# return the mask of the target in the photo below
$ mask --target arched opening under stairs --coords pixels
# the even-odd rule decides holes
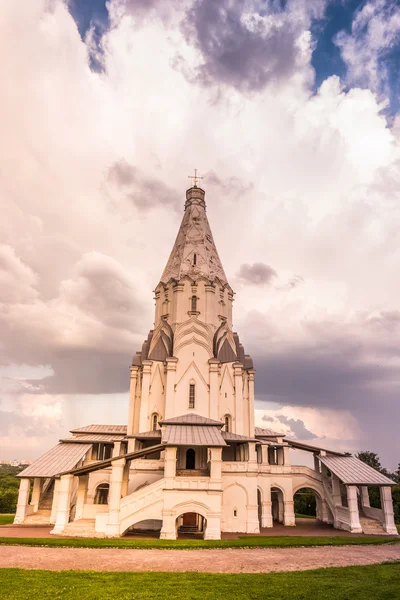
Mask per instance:
[[[189,448],[186,452],[186,469],[189,470],[194,470],[195,468],[195,451],[193,448]]]
[[[176,519],[177,537],[180,538],[192,538],[199,539],[203,538],[206,528],[206,518],[198,513],[194,512],[188,512],[181,515]]]
[[[271,490],[272,511],[272,515],[273,523],[284,523],[284,499],[282,490],[276,487],[272,487]]]

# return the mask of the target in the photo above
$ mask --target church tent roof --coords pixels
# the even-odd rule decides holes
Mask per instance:
[[[223,427],[223,422],[214,420],[192,413],[189,414],[183,415],[159,421],[159,425],[170,425],[174,424],[179,425],[188,425],[211,426],[216,426]]]
[[[165,429],[162,433],[162,443],[168,446],[196,446],[219,447],[225,446],[227,445],[221,434],[220,430],[213,426],[195,425],[167,425]]]
[[[63,444],[61,443],[50,450],[17,475],[22,478],[29,477],[40,477],[47,478],[56,476],[63,472],[73,469],[80,462],[87,452],[92,446],[92,444]]]
[[[320,456],[319,460],[345,484],[362,485],[395,485],[395,482],[388,478],[360,460],[353,456]]]

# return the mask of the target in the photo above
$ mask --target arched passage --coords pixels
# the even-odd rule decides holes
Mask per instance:
[[[271,506],[273,522],[278,523],[284,523],[284,499],[283,492],[280,488],[276,487],[271,487],[271,500],[272,506]]]
[[[321,522],[328,523],[333,523],[333,518],[331,512],[322,494],[317,490],[311,487],[304,486],[296,490],[294,494],[294,507],[296,522],[307,519],[314,519]]]

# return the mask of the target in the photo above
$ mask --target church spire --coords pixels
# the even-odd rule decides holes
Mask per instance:
[[[226,276],[215,245],[206,213],[205,192],[202,188],[197,187],[197,182],[199,178],[196,172],[196,184],[186,191],[185,211],[173,249],[161,278],[161,282],[166,283],[171,279],[179,280],[186,275],[195,280],[202,276],[213,282],[216,278],[223,284],[228,284]]]

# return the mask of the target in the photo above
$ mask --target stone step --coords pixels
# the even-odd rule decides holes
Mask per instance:
[[[50,520],[51,512],[50,510],[45,510],[41,509],[43,510],[38,510],[37,512],[27,516],[24,521],[24,524],[28,524],[32,525],[37,524],[50,524]]]
[[[385,529],[382,524],[378,521],[374,519],[367,517],[360,517],[360,523],[362,530],[364,534],[379,535],[386,535]]]
[[[104,537],[104,534],[98,534],[95,530],[95,519],[78,519],[80,520],[70,522],[65,526],[64,530],[60,535],[71,537]]]

